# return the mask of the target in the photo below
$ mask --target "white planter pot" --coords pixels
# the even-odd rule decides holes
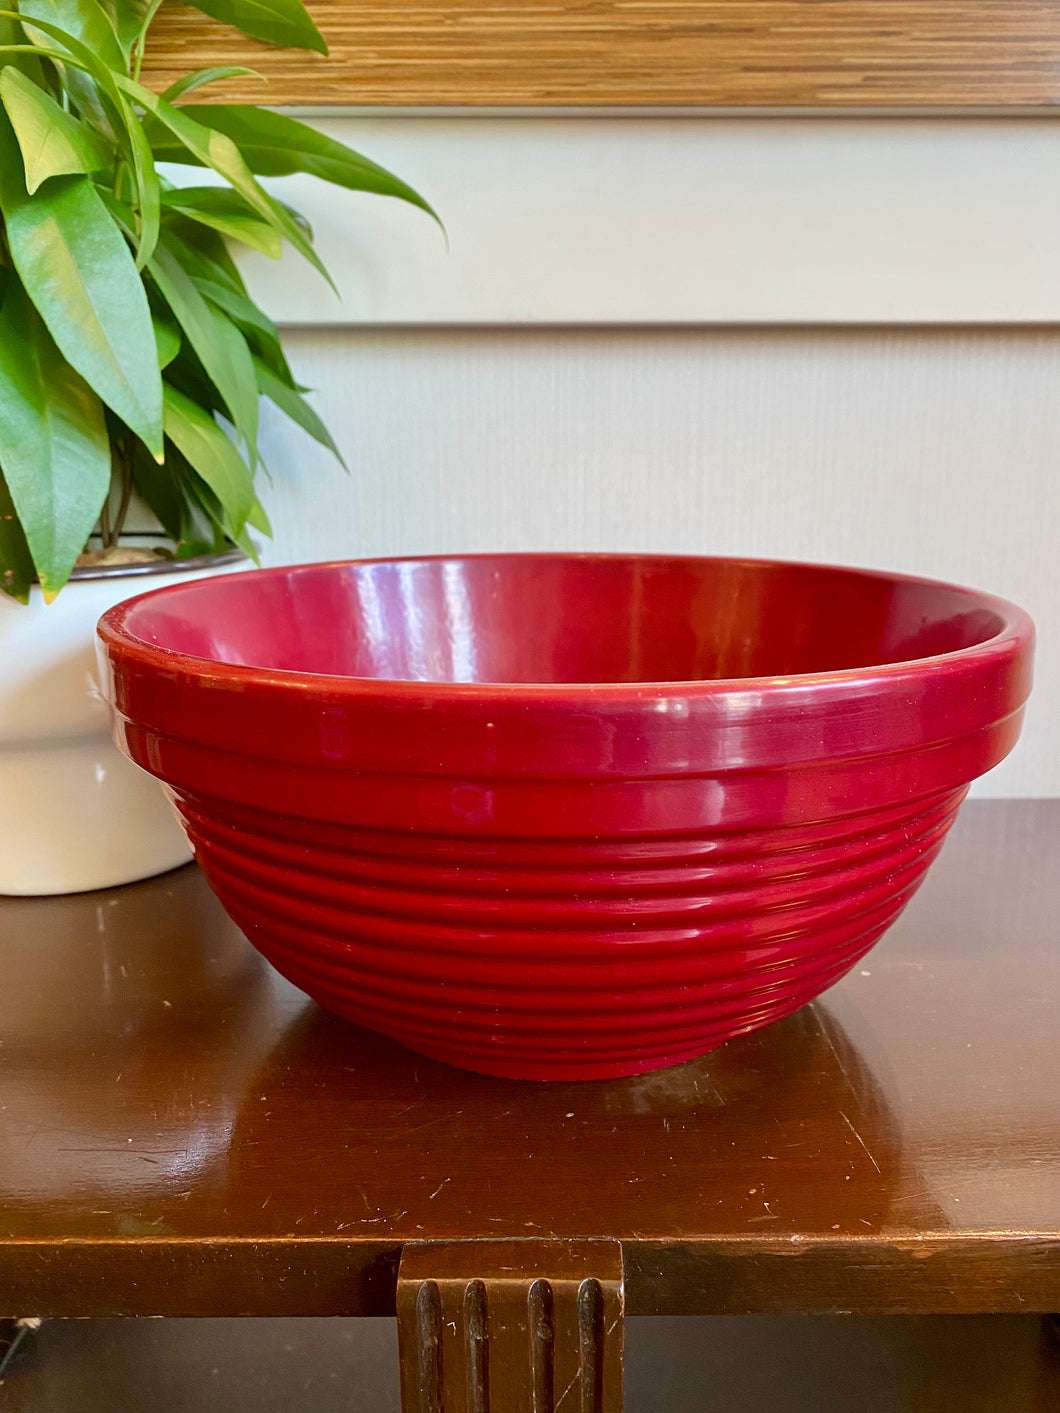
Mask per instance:
[[[0,594],[0,817],[4,822],[4,841],[0,851],[0,894],[25,896],[73,893],[136,881],[184,864],[191,856],[184,836],[157,781],[130,763],[111,742],[107,709],[98,684],[95,651],[95,626],[102,612],[123,600],[165,584],[241,569],[246,564],[239,552],[178,563],[94,571],[71,580],[51,606],[35,587],[28,607]]]

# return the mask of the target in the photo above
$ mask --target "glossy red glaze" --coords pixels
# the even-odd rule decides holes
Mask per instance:
[[[1033,627],[1021,609],[979,593],[907,577],[793,564],[649,556],[515,555],[310,565],[172,586],[118,605],[99,624],[117,743],[167,785],[210,883],[247,936],[278,969],[322,1004],[438,1059],[491,1074],[536,1078],[594,1078],[635,1073],[682,1061],[795,1010],[849,970],[902,910],[937,853],[970,780],[994,766],[1014,745],[1030,683]]]

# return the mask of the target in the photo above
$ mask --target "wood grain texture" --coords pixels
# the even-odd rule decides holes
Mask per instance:
[[[166,7],[156,25],[151,81],[161,87],[189,68],[223,62],[253,64],[270,80],[266,100],[274,104],[526,106],[997,106],[1048,105],[1060,100],[1060,7],[1035,0],[491,0],[443,0],[427,5],[319,0],[309,6],[331,46],[331,57],[278,51],[250,42],[183,6]],[[244,79],[224,86],[229,96],[262,101],[262,83]]]
[[[446,1068],[326,1013],[276,977],[226,917],[193,867],[120,889],[55,898],[0,898],[0,1309],[44,1315],[393,1315],[400,1257],[411,1245],[510,1241],[548,1252],[555,1242],[621,1241],[628,1314],[1033,1313],[1060,1309],[1060,1041],[1054,1003],[1059,990],[1060,801],[969,805],[919,896],[879,947],[818,1003],[684,1066],[632,1079],[591,1083],[517,1084]],[[550,1253],[545,1278],[565,1274]]]

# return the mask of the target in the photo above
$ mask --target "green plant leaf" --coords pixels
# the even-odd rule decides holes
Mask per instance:
[[[8,485],[0,471],[0,590],[23,603],[28,603],[31,585],[36,581],[36,572]]]
[[[130,143],[137,194],[139,225],[137,237],[136,268],[141,271],[154,252],[160,231],[161,195],[160,183],[155,168],[153,153],[145,132],[124,96],[119,104]]]
[[[196,8],[211,17],[233,26],[251,37],[280,47],[298,48],[328,54],[327,44],[300,0],[191,0]]]
[[[63,85],[73,112],[94,129],[107,141],[119,145],[125,138],[119,139],[122,128],[121,118],[112,98],[103,99],[97,82],[85,71],[74,67],[73,61],[67,60],[63,62]]]
[[[29,39],[16,18],[9,15],[0,16],[0,50],[18,49],[29,45]],[[5,67],[15,67],[37,84],[43,83],[43,73],[39,58],[29,53],[12,53],[5,60]]]
[[[243,528],[255,502],[253,475],[235,447],[210,413],[167,383],[164,394],[166,434],[218,499],[224,513],[223,528],[233,539]]]
[[[233,537],[235,543],[252,562],[260,567],[260,561],[257,549],[245,524]]]
[[[236,293],[246,295],[245,284],[225,243],[218,233],[195,222],[173,210],[167,210],[163,216],[169,249],[185,270],[196,278],[208,279],[224,285]]]
[[[116,141],[115,135],[118,126],[112,120],[110,113],[102,102],[95,84],[81,68],[61,50],[47,50],[30,45],[0,44],[0,53],[4,56],[3,67],[17,67],[42,88],[46,86],[44,70],[38,55],[51,61],[64,71],[63,86],[65,96],[70,102],[71,111],[85,119],[108,141]],[[35,70],[27,68],[21,61],[32,53]],[[8,12],[1,12],[0,24],[8,18]]]
[[[116,76],[119,87],[148,111],[172,133],[187,152],[222,176],[245,197],[249,206],[281,233],[299,253],[311,263],[334,288],[334,284],[310,241],[283,206],[266,193],[254,178],[235,143],[223,133],[211,129],[188,116],[192,108],[177,108],[131,80]]]
[[[158,520],[166,533],[178,546],[184,537],[187,526],[187,519],[179,482],[172,465],[173,452],[170,447],[165,465],[159,466],[141,444],[137,442],[131,458],[131,469],[134,488]]]
[[[221,309],[243,332],[251,349],[279,379],[292,389],[299,390],[284,353],[276,326],[253,302],[247,295],[238,293],[227,286],[208,279],[194,277],[197,288],[212,303]]]
[[[131,459],[134,488],[157,518],[162,527],[174,542],[176,558],[181,559],[225,549],[230,539],[202,507],[200,500],[210,494],[172,442],[168,442],[165,467],[159,467],[139,443]]]
[[[150,0],[100,0],[101,5],[114,28],[125,55],[128,56],[139,34],[141,26],[150,4]]]
[[[239,434],[246,443],[252,464],[257,460],[258,400],[257,383],[250,351],[243,336],[233,323],[202,297],[191,278],[165,245],[160,245],[148,268],[160,293],[172,312],[202,364],[204,370],[217,389]]]
[[[166,369],[176,357],[180,350],[182,341],[179,327],[173,322],[161,318],[153,313],[152,318],[160,371]]]
[[[213,83],[234,77],[256,77],[265,82],[264,77],[256,70],[243,66],[216,66],[196,70],[184,76],[165,89],[160,96],[165,100],[174,104],[186,94]]]
[[[18,0],[19,15],[25,20],[44,21],[50,28],[45,31],[52,39],[76,55],[80,52],[75,45],[66,43],[66,36],[91,51],[101,63],[114,70],[125,71],[126,56],[111,18],[98,0]],[[31,25],[27,31],[32,38],[34,30]],[[62,35],[55,35],[54,29],[62,31]]]
[[[146,443],[154,455],[162,454],[161,383],[150,313],[144,288],[124,238],[88,176],[58,177],[31,198],[26,192],[17,145],[7,118],[0,115],[0,209],[4,216],[12,262],[62,354],[116,414]]]
[[[346,463],[323,421],[312,407],[299,393],[285,384],[261,359],[255,358],[254,362],[259,391],[270,400],[314,439],[331,451],[344,469],[348,470]]]
[[[170,455],[173,460],[175,477],[184,503],[185,522],[177,557],[221,551],[233,544],[233,539],[224,528],[224,512],[217,498],[171,442]]]
[[[107,136],[122,135],[127,156],[133,165],[142,212],[139,240],[143,264],[152,249],[156,235],[157,182],[147,134],[118,83],[130,84],[121,73],[125,60],[112,27],[111,32],[120,57],[116,66],[101,58],[98,50],[82,33],[96,33],[96,20],[64,29],[39,14],[30,19],[24,8],[21,14],[25,28],[40,46],[40,52],[63,64],[66,75],[66,87],[85,116]],[[59,6],[35,0],[38,8],[55,18],[55,11],[61,6],[64,13],[68,8],[87,17],[97,16],[105,27],[111,25],[96,0],[60,0]],[[60,46],[58,50],[48,49],[35,37],[38,30]],[[83,70],[90,82],[75,85],[76,70]],[[1,17],[13,12],[0,12]]]
[[[248,514],[247,525],[272,538],[273,533],[270,521],[260,501],[256,499],[254,505]]]
[[[234,543],[256,564],[260,564],[257,549],[248,531],[251,517],[257,518],[257,500],[245,523],[233,525],[217,495],[173,444],[169,443],[187,518],[187,525],[178,559],[192,553],[194,544],[198,553],[210,550],[219,551]]]
[[[121,125],[116,106],[117,92],[111,69],[99,57],[95,51],[70,32],[41,18],[30,18],[6,8],[0,12],[0,21],[25,20],[19,31],[35,53],[57,65],[63,77],[63,86],[75,109],[108,138],[113,138]],[[31,72],[21,58],[13,60],[36,81],[41,81],[39,62],[37,72]],[[45,44],[42,35],[47,35],[55,48]],[[11,46],[5,45],[6,51],[11,52]]]
[[[60,106],[51,96],[12,66],[5,66],[0,72],[0,95],[16,135],[23,158],[27,191],[32,196],[44,181],[53,176],[94,173],[113,163],[114,152],[96,131],[80,122]]]
[[[95,523],[111,480],[111,456],[102,403],[56,347],[35,308],[20,285],[9,286],[0,315],[0,463],[46,598],[49,602],[64,584]]]
[[[282,255],[282,237],[272,225],[264,222],[252,212],[239,194],[228,189],[213,187],[189,187],[175,189],[164,194],[161,201],[164,206],[181,212],[189,218],[254,248],[274,259]]]
[[[124,71],[127,57],[110,17],[96,0],[22,0],[19,12],[32,22],[29,28],[31,36],[36,26],[86,67],[91,77],[99,84],[111,111],[104,110],[108,127],[113,129],[115,112],[124,135],[136,182],[139,222],[137,241],[137,267],[141,269],[153,251],[159,228],[159,185],[149,141],[126,96],[119,91],[112,70]],[[27,164],[27,184],[31,193],[35,190]],[[96,170],[78,167],[70,170]]]
[[[230,138],[236,145],[250,171],[261,176],[280,176],[303,172],[348,190],[371,192],[400,199],[419,207],[441,223],[434,209],[414,189],[382,167],[339,142],[286,115],[252,105],[187,105],[181,112],[193,116],[198,123]],[[147,125],[157,161],[177,163],[188,159],[179,155],[180,144],[158,133],[154,125]]]
[[[315,234],[311,223],[304,213],[288,203],[280,201],[279,203],[310,241],[315,240]]]
[[[204,408],[216,414],[228,424],[232,425],[228,409],[215,385],[210,379],[190,343],[184,338],[178,355],[166,370],[166,381]]]

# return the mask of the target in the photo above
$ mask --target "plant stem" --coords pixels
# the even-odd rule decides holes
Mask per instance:
[[[111,445],[111,483],[99,514],[101,546],[104,550],[112,548],[118,543],[129,509],[133,488],[131,455],[128,437],[112,436]],[[116,510],[112,511],[115,488],[118,492],[118,504]]]
[[[110,492],[108,487],[108,493],[100,509],[99,519],[101,542],[101,546],[104,550],[110,548],[114,543],[112,535],[109,510]]]
[[[146,13],[136,40],[134,46],[135,57],[131,76],[134,81],[139,81],[142,66],[144,59],[148,31],[163,0],[153,0]]]
[[[117,542],[123,530],[130,505],[133,490],[132,467],[128,444],[124,441],[120,446],[117,466],[120,474],[121,496],[113,524],[113,543]]]

